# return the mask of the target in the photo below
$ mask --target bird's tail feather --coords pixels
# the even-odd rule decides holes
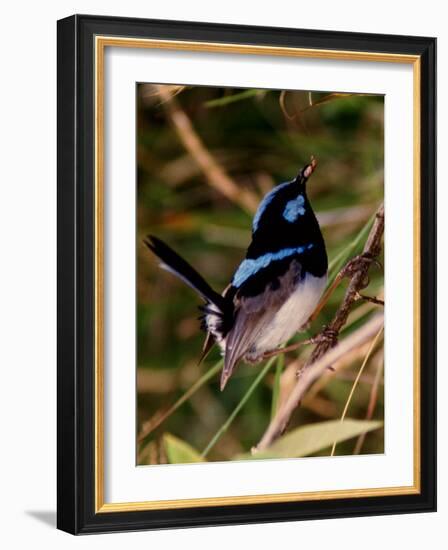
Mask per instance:
[[[224,312],[225,306],[225,301],[223,297],[212,289],[208,283],[204,279],[193,267],[170,247],[165,243],[156,237],[149,235],[143,240],[148,247],[161,261],[161,267],[175,275],[194,290],[207,302],[211,302],[222,312]]]

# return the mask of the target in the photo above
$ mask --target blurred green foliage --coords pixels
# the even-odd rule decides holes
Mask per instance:
[[[226,287],[250,242],[251,215],[237,203],[226,198],[210,185],[194,158],[186,150],[170,120],[169,110],[154,86],[142,84],[138,88],[138,204],[137,251],[138,255],[137,324],[137,353],[138,430],[144,429],[161,415],[220,358],[215,349],[201,366],[197,364],[203,340],[198,321],[200,300],[191,290],[170,274],[158,268],[156,260],[141,242],[150,233],[165,240],[182,255],[220,292]],[[166,86],[175,102],[191,122],[202,143],[240,188],[248,190],[259,199],[275,185],[293,178],[314,154],[319,164],[308,185],[308,194],[321,223],[330,261],[347,249],[371,217],[383,198],[383,152],[384,97],[308,92]],[[219,376],[214,376],[138,445],[139,464],[167,462],[163,438],[168,432],[200,451],[204,449],[244,396],[262,366],[240,365],[222,394],[219,390]],[[272,368],[250,397],[242,410],[209,453],[208,460],[228,460],[240,453],[246,453],[259,439],[270,420],[273,399],[281,399],[278,388],[273,392],[276,370]],[[354,358],[295,413],[290,428],[339,418],[365,353]],[[369,362],[351,403],[349,417],[364,419],[381,353],[379,348]],[[334,294],[307,334],[315,334],[334,314],[345,290],[344,283]],[[285,365],[277,375],[281,389],[293,384],[287,366],[309,354],[310,346],[285,357]],[[361,453],[383,453],[383,430],[376,430],[367,435]],[[354,330],[376,307],[359,301],[355,306],[353,321],[347,331]],[[376,295],[383,291],[383,273],[372,266],[370,283],[365,294]],[[381,381],[373,418],[383,420],[383,387]],[[352,454],[355,444],[355,439],[338,444],[337,454]],[[314,454],[329,454],[327,449]]]

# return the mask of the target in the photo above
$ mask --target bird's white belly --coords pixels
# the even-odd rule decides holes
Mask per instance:
[[[275,349],[282,344],[285,343],[306,324],[316,307],[325,288],[327,279],[326,275],[320,278],[307,274],[303,280],[298,284],[296,289],[278,311],[270,324],[259,336],[256,343],[256,352],[261,354]]]

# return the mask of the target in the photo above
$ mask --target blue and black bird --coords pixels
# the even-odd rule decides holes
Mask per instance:
[[[326,286],[328,262],[325,244],[319,225],[306,193],[306,184],[317,163],[313,158],[311,163],[305,166],[293,180],[274,187],[262,200],[254,217],[252,227],[252,238],[245,257],[234,274],[231,282],[222,294],[215,292],[197,271],[166,244],[154,236],[148,236],[145,243],[161,261],[161,266],[177,276],[198,293],[204,301],[202,325],[207,334],[203,352],[204,356],[215,343],[220,346],[224,359],[224,365],[221,377],[221,390],[225,386],[237,363],[242,360],[248,363],[258,363],[268,354],[286,342],[297,332],[304,327],[315,309]]]

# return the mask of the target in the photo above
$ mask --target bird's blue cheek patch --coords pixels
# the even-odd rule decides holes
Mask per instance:
[[[304,252],[313,248],[314,244],[310,244],[302,246],[285,248],[276,252],[270,252],[262,255],[254,259],[245,259],[240,265],[233,278],[232,285],[238,288],[248,279],[262,269],[265,268],[273,261],[281,260],[288,257],[298,254],[303,254]]]
[[[300,195],[295,199],[291,200],[287,203],[283,212],[283,216],[288,222],[293,223],[297,221],[298,217],[305,214],[304,201],[305,203],[304,196]]]

